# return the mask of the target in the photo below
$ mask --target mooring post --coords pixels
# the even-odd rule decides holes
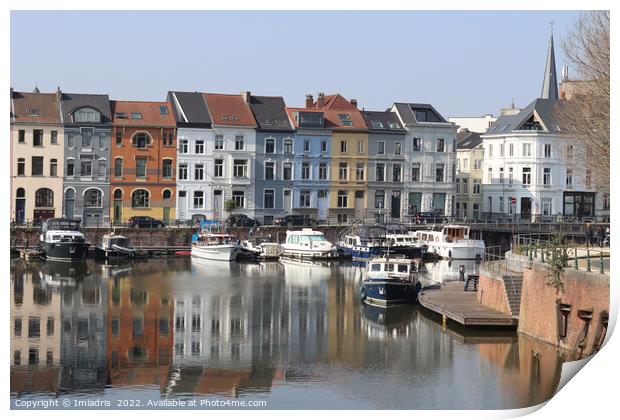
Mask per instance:
[[[578,262],[578,251],[576,247],[574,250],[574,269],[578,270],[579,269]]]
[[[445,333],[447,326],[447,318],[445,314],[442,314],[442,331]]]
[[[591,270],[590,251],[590,250],[591,249],[587,248],[587,258],[586,269],[589,273]]]
[[[604,274],[604,262],[603,253],[601,250],[600,255],[600,274]]]

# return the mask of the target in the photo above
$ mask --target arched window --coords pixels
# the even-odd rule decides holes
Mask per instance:
[[[74,217],[75,201],[75,190],[71,188],[70,188],[66,190],[65,195],[65,207],[64,209],[65,217],[73,219],[72,218]]]
[[[35,193],[35,207],[53,207],[53,201],[54,195],[52,190],[47,188],[39,188]]]
[[[132,143],[135,147],[140,148],[145,148],[151,143],[151,139],[149,135],[146,133],[141,132],[134,135],[132,139]]]
[[[141,189],[137,189],[132,194],[132,208],[149,208],[150,194],[147,190]]]
[[[16,198],[21,199],[25,199],[25,192],[24,188],[18,188],[16,191]]]
[[[123,193],[124,192],[120,189],[118,189],[114,191],[114,199],[122,199]]]
[[[96,110],[92,108],[80,108],[74,112],[73,118],[75,122],[101,122],[101,118],[100,113]]]
[[[101,191],[97,189],[92,188],[84,191],[84,208],[98,208],[102,207],[102,195]]]
[[[167,200],[171,198],[171,190],[167,189],[165,190],[164,190],[162,195],[164,200]]]
[[[123,162],[123,158],[119,157],[118,156],[115,160],[114,173],[115,177],[121,177],[122,175],[123,169],[122,171]]]

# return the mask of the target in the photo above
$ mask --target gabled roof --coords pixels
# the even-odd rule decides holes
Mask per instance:
[[[62,122],[60,112],[58,97],[57,93],[32,93],[12,91],[11,97],[12,101],[12,122],[25,123],[59,124]]]
[[[125,101],[110,101],[112,115],[114,125],[150,127],[175,127],[175,121],[170,105],[166,102]],[[135,113],[139,113],[141,118],[137,119],[133,118]],[[165,113],[161,112],[165,109]]]
[[[252,95],[250,99],[250,107],[260,130],[269,131],[293,131],[286,110],[286,106],[282,97],[256,96]]]
[[[370,132],[379,132],[384,133],[388,132],[399,133],[406,133],[406,131],[402,125],[398,117],[394,112],[388,111],[362,111],[362,114],[366,122],[368,128]]]
[[[529,131],[523,125],[532,118],[541,125],[542,129],[537,132],[550,133],[560,133],[562,130],[559,115],[562,109],[565,105],[564,101],[538,98],[531,103],[517,114],[500,116],[495,122],[483,135],[503,135],[513,132],[525,132]]]
[[[395,103],[394,105],[397,109],[405,125],[412,125],[430,123],[449,123],[431,104],[409,103]],[[423,114],[426,118],[418,120]]]
[[[367,131],[366,123],[360,111],[356,105],[339,94],[333,94],[331,95],[325,95],[321,98],[324,103],[319,107],[319,98],[313,102],[311,106],[304,108],[286,108],[292,120],[295,121],[293,113],[306,112],[322,112],[324,120],[324,128],[341,131]],[[297,121],[294,125],[298,126]]]
[[[203,95],[206,101],[209,112],[213,125],[238,126],[256,127],[257,125],[249,105],[244,100],[242,95],[236,94],[224,94],[204,93]]]
[[[480,133],[467,131],[457,132],[457,150],[462,149],[474,149],[483,142],[480,136]]]
[[[78,94],[61,92],[61,102],[63,121],[66,124],[73,124],[72,115],[78,109],[86,107],[93,108],[99,111],[101,115],[101,122],[93,125],[101,124],[110,124],[112,120],[111,115],[110,104],[108,95],[98,94]],[[86,123],[90,126],[94,123]]]
[[[173,114],[178,126],[182,126],[189,127],[193,126],[205,128],[211,127],[211,118],[204,98],[202,93],[195,92],[168,91],[168,101],[172,107]]]

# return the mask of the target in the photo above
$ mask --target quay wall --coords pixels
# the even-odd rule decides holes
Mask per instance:
[[[479,303],[507,315],[511,315],[511,312],[505,288],[504,281],[498,276],[486,271],[481,268],[479,278],[477,293],[477,299]]]
[[[519,323],[518,331],[555,345],[570,352],[573,357],[578,358],[585,357],[596,352],[596,339],[604,334],[609,312],[610,299],[609,290],[609,275],[566,268],[561,277],[564,284],[564,290],[558,290],[546,284],[549,280],[549,267],[541,263],[532,262],[529,267],[524,267]],[[566,305],[566,333],[563,338],[564,321],[559,308],[560,303]],[[586,330],[587,318],[591,320]]]

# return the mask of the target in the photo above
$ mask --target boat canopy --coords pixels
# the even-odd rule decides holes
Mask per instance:
[[[386,227],[379,225],[363,225],[355,228],[349,235],[352,236],[358,236],[361,238],[377,238],[384,239],[386,234]]]
[[[46,232],[50,230],[69,231],[80,231],[80,222],[79,220],[63,218],[50,218],[43,222],[42,227],[42,231]]]

